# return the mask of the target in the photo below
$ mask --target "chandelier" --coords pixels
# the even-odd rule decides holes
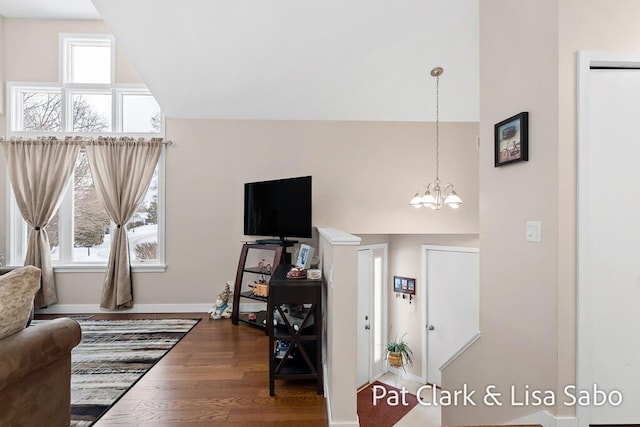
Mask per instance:
[[[456,209],[463,206],[463,202],[455,191],[453,184],[442,184],[439,178],[439,79],[443,72],[443,68],[437,67],[431,70],[431,76],[436,77],[436,171],[435,181],[426,185],[419,186],[415,196],[411,199],[410,204],[416,208],[427,207],[435,210],[439,210],[444,206]],[[421,188],[425,189],[423,194],[419,193]]]

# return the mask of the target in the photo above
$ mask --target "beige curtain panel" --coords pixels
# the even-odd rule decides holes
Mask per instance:
[[[110,218],[116,225],[111,238],[111,246],[101,301],[101,308],[112,310],[128,308],[133,305],[133,296],[129,252],[129,243],[125,226],[145,196],[164,144],[162,139],[98,138],[88,143],[86,147],[93,180],[100,200]]]
[[[29,226],[27,251],[24,264],[39,267],[42,273],[41,286],[35,297],[34,304],[36,308],[46,307],[57,302],[57,295],[53,272],[49,242],[46,226],[57,211],[73,171],[74,166],[81,144],[79,139],[75,138],[58,139],[53,137],[32,138],[17,138],[1,141],[4,147],[11,183],[18,207],[24,219]]]

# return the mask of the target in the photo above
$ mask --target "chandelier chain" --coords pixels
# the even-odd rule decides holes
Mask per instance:
[[[418,190],[410,201],[410,205],[416,208],[427,207],[437,211],[446,206],[453,209],[457,209],[464,205],[462,200],[455,191],[453,184],[449,183],[440,186],[439,171],[439,127],[440,117],[439,78],[443,71],[443,67],[436,67],[431,70],[431,76],[436,77],[436,124],[435,141],[436,173],[435,181],[426,185],[418,187]],[[420,195],[420,187],[425,187],[424,194]]]
[[[436,185],[440,184],[439,183],[439,80],[440,76],[438,74],[436,77]]]

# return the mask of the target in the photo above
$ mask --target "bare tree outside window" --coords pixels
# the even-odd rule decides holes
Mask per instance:
[[[23,92],[23,131],[60,131],[61,127],[61,95],[58,93],[42,92]],[[108,128],[108,124],[107,119],[92,109],[91,105],[84,99],[81,96],[74,99],[73,106],[73,128],[74,132],[97,132],[102,131]]]
[[[80,96],[73,99],[73,132],[97,132],[107,130],[109,125],[107,119],[92,109],[91,105]]]
[[[61,124],[61,96],[59,93],[35,92],[23,92],[23,127],[25,131],[59,131]]]
[[[151,117],[150,122],[151,120],[151,125],[153,132],[160,132],[161,130],[161,119],[160,112],[158,112]]]
[[[74,168],[73,182],[74,200],[74,247],[91,247],[102,243],[109,226],[109,219],[99,200],[91,177],[88,160],[85,152],[80,152]],[[23,96],[24,114],[24,131],[60,131],[61,107],[61,94],[49,93],[25,92]],[[102,131],[108,127],[107,120],[91,108],[90,103],[78,96],[73,102],[73,121],[74,131],[81,132],[91,132]],[[56,214],[47,227],[51,248],[59,246],[59,214]]]

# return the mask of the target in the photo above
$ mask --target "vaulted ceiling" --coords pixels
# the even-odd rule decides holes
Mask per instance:
[[[269,0],[92,0],[100,19],[104,20],[169,117],[194,118],[409,121],[433,121],[435,117],[435,79],[428,74],[433,67],[442,66],[445,70],[440,83],[441,121],[478,121],[478,0],[325,0],[321,1]],[[11,18],[11,12],[28,3],[41,11],[55,3],[62,9],[72,3],[83,4],[85,18],[93,18],[87,0],[1,0],[0,13]]]

